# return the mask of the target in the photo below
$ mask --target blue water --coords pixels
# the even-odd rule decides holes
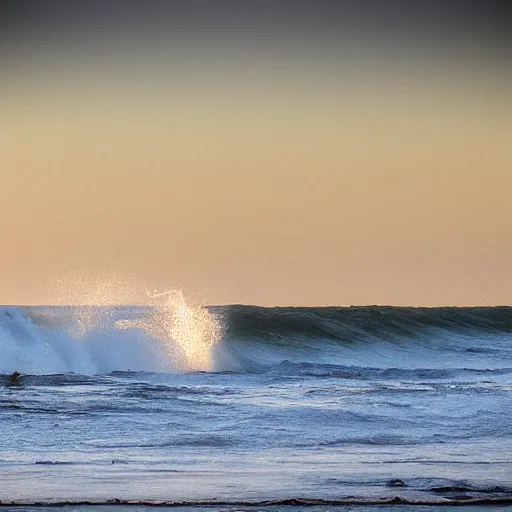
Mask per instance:
[[[181,502],[198,508],[198,501],[240,509],[249,502],[259,510],[339,508],[343,502],[379,503],[395,498],[414,503],[460,503],[512,499],[512,308],[431,309],[385,308],[289,308],[271,309],[244,307],[194,308],[175,298],[161,307],[80,307],[0,308],[0,370],[4,384],[0,389],[0,500],[17,504],[121,500]],[[17,369],[22,375],[18,383],[10,384],[9,375]],[[300,502],[282,502],[292,497]]]

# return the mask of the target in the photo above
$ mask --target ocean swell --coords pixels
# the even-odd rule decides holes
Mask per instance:
[[[22,307],[6,306],[0,308],[0,373],[9,374],[16,370],[26,374],[78,373],[86,375],[103,374],[115,371],[178,372],[204,371],[247,373],[269,371],[293,374],[308,372],[334,376],[354,375],[369,367],[390,372],[423,370],[423,375],[444,377],[443,371],[505,371],[512,368],[512,307],[452,308],[352,307],[342,308],[265,308],[250,306],[221,306],[205,308],[189,306],[180,294],[172,294],[159,306]]]

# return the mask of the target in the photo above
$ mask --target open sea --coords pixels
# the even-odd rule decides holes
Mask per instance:
[[[352,307],[296,308],[266,308],[251,306],[195,307],[187,304],[179,293],[171,293],[153,306],[82,306],[0,307],[0,509],[46,511],[58,505],[65,510],[140,511],[171,506],[177,511],[339,511],[512,510],[512,307],[452,308]],[[18,382],[10,382],[13,371],[21,372]]]

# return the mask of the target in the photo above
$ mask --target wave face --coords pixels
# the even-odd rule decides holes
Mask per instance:
[[[334,371],[330,366],[409,370],[424,369],[441,370],[445,369],[492,370],[512,368],[512,307],[440,308],[362,307],[318,308],[266,308],[250,306],[224,306],[198,308],[187,305],[180,294],[173,294],[160,306],[79,307],[75,306],[21,307],[0,307],[0,373],[9,374],[16,370],[26,374],[55,374],[59,373],[102,374],[114,371],[177,372],[203,371],[251,373],[272,370],[281,372]]]
[[[265,308],[241,306],[231,306],[220,310],[225,326],[224,339],[232,342],[230,349],[247,368],[259,364],[273,364],[283,361],[310,363],[329,363],[348,366],[372,366],[382,368],[471,368],[478,369],[512,367],[512,307],[434,308],[387,307],[376,306],[360,307],[288,308]]]

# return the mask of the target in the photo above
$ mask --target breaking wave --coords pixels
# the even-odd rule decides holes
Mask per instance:
[[[0,373],[10,373],[17,369],[25,374],[76,373],[92,375],[120,370],[163,372],[209,371],[213,369],[212,350],[220,335],[220,328],[215,316],[205,308],[187,303],[180,291],[171,291],[154,297],[155,301],[152,306],[96,306],[6,307],[0,308]]]
[[[329,371],[331,375],[356,372],[363,368],[439,371],[456,369],[486,371],[512,368],[512,307],[450,308],[355,307],[317,308],[266,308],[250,306],[220,306],[205,308],[188,304],[180,292],[169,292],[158,297],[152,306],[55,306],[25,307],[5,306],[0,308],[0,373],[7,374],[17,370],[25,374],[77,373],[86,375],[101,374],[117,371],[177,372],[203,371],[256,372],[272,370],[287,373]]]

